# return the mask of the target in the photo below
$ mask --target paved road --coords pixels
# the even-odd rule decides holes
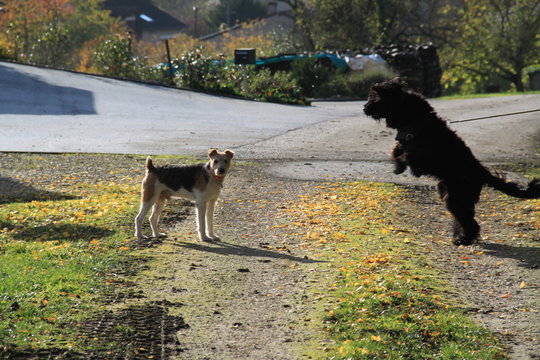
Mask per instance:
[[[341,110],[338,115],[330,108],[287,106],[232,99],[193,92],[33,67],[0,62],[0,126],[1,132],[0,151],[92,152],[154,154],[199,154],[210,146],[237,148],[277,136],[285,132],[339,116],[351,116],[359,111],[352,107]]]
[[[276,159],[289,161],[279,166],[287,176],[309,177],[374,175],[381,168],[388,173],[388,164],[380,165],[378,161],[386,160],[395,135],[382,125],[364,116],[362,112],[363,102],[316,102],[310,107],[289,106],[232,99],[193,92],[29,66],[0,62],[0,151],[71,152],[200,155],[210,146],[235,149],[240,159]],[[452,125],[481,159],[487,161],[515,161],[526,158],[540,159],[535,150],[540,146],[540,112]],[[518,96],[451,101],[435,100],[431,102],[441,115],[453,120],[540,108],[540,95]]]

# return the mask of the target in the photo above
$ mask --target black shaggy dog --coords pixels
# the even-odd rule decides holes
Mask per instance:
[[[377,120],[385,119],[387,127],[397,129],[396,144],[391,154],[395,164],[395,174],[403,173],[408,166],[415,177],[425,175],[438,179],[438,191],[448,210],[454,218],[454,245],[469,245],[479,236],[480,226],[474,219],[475,205],[478,202],[483,185],[487,185],[514,197],[523,198],[540,198],[540,179],[531,180],[526,189],[520,188],[518,184],[506,181],[494,175],[478,161],[464,142],[453,130],[449,129],[445,121],[439,117],[423,96],[407,88],[405,83],[397,79],[371,85],[368,101],[364,107],[365,114]]]

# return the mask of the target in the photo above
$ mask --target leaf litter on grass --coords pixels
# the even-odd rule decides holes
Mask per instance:
[[[168,316],[166,305],[141,303],[122,310],[120,300],[140,297],[123,278],[127,270],[144,263],[143,259],[134,260],[132,254],[132,220],[138,201],[141,161],[124,156],[43,154],[37,157],[27,154],[2,154],[0,161],[4,166],[2,176],[12,187],[0,190],[0,272],[0,353],[12,359],[67,357],[72,358],[159,358],[164,354],[173,354],[178,348],[174,334],[178,326],[184,326],[181,318]],[[95,319],[99,319],[99,326],[85,326],[85,324],[97,324]],[[152,331],[160,335],[157,341]]]
[[[399,225],[392,217],[403,191],[397,186],[359,182],[343,184],[328,184],[320,186],[317,193],[299,196],[298,200],[288,205],[284,211],[295,220],[285,226],[292,235],[303,234],[302,246],[309,248],[320,258],[332,263],[335,279],[328,286],[327,292],[333,299],[333,304],[328,306],[324,320],[329,336],[335,340],[335,347],[330,353],[331,359],[359,359],[392,358],[423,359],[430,358],[453,359],[505,359],[505,355],[492,334],[466,316],[463,311],[453,305],[429,259],[422,251],[421,243],[406,225]]]
[[[502,353],[491,335],[462,315],[463,311],[454,307],[448,293],[440,289],[440,279],[424,250],[422,240],[409,227],[393,220],[391,214],[400,211],[399,199],[404,195],[398,187],[366,183],[322,184],[315,194],[304,195],[281,209],[292,222],[281,221],[278,226],[301,240],[299,246],[309,251],[314,257],[327,260],[332,270],[325,273],[331,280],[318,296],[325,299],[325,315],[320,317],[336,345],[320,358],[331,357],[336,359],[363,358],[449,358],[494,359],[502,357]],[[99,281],[92,290],[109,289],[115,298],[127,296],[133,299],[145,296],[140,294],[125,295],[131,286],[121,279],[123,275],[111,276],[105,272],[111,262],[119,263],[115,258],[100,258],[108,264],[97,263],[100,254],[127,254],[134,245],[125,241],[131,237],[131,218],[120,217],[136,209],[121,209],[122,204],[136,204],[138,182],[128,176],[122,180],[114,175],[120,181],[104,182],[90,193],[81,176],[66,177],[63,189],[71,198],[39,198],[21,213],[12,207],[9,219],[0,219],[1,236],[10,236],[10,255],[22,256],[28,263],[14,268],[25,273],[26,269],[51,274],[54,266],[63,272],[70,257],[75,265],[79,250],[97,262],[92,264],[92,273]],[[55,304],[62,310],[62,297],[69,298],[74,312],[83,310],[88,293],[69,284],[87,282],[82,278],[74,280],[64,277],[54,279],[63,289],[49,293],[34,288],[27,296],[2,298],[0,305],[10,311],[8,329],[15,329],[21,346],[73,349],[84,351],[93,346],[101,353],[131,356],[135,358],[157,357],[161,350],[174,355],[176,345],[170,342],[165,349],[156,344],[147,347],[136,341],[122,350],[103,347],[103,339],[87,339],[83,350],[73,339],[82,342],[82,338],[66,336],[59,328],[69,324],[69,318],[78,319],[73,313],[56,310],[49,313],[42,309],[53,310]],[[122,342],[129,337],[145,338],[144,328],[150,326],[147,322],[133,322],[124,327],[129,309],[105,309],[96,318],[106,330],[106,337]],[[28,319],[38,319],[37,324],[43,326],[38,333],[31,327],[25,329],[16,315],[26,307],[35,312]],[[51,226],[53,236],[31,241],[27,238],[38,226]],[[81,201],[86,197],[99,197],[103,190],[106,194],[104,207]],[[147,304],[151,314],[166,314],[166,304]],[[29,214],[37,209],[38,219],[42,212],[52,211],[52,217],[43,216],[42,222],[35,222]],[[59,206],[71,221],[64,222],[55,206]],[[115,230],[116,234],[100,233],[98,229]],[[465,259],[458,257],[457,261],[474,261],[474,254]],[[123,198],[123,189],[130,189],[129,199]],[[53,200],[63,200],[55,205],[48,206]],[[108,184],[120,186],[108,191]],[[49,294],[60,293],[59,300]],[[512,223],[521,225],[521,218]],[[169,317],[158,317],[167,322]],[[141,177],[140,172],[130,175]],[[47,264],[41,268],[36,264]]]

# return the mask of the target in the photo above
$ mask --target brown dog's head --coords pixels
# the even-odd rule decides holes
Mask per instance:
[[[212,148],[208,150],[209,163],[211,174],[216,181],[223,181],[231,164],[234,153],[229,150],[225,150],[224,152],[220,152],[216,149]]]
[[[427,119],[426,115],[433,112],[433,108],[430,106],[422,95],[408,88],[406,83],[397,78],[385,82],[373,84],[370,89],[368,101],[364,106],[364,113],[376,120],[385,119],[387,127],[398,129],[402,129],[413,128],[421,122]]]

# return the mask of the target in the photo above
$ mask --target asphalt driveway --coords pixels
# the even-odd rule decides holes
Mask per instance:
[[[377,174],[382,171],[381,177],[390,176],[391,166],[379,163],[388,159],[388,153],[394,141],[394,133],[362,114],[363,102],[316,102],[311,106],[290,106],[227,98],[189,91],[24,65],[0,62],[0,151],[164,154],[203,155],[208,147],[229,148],[235,150],[240,159],[280,160],[280,164],[274,169],[279,175],[303,178],[318,178],[348,176],[380,180]],[[524,114],[456,124],[451,125],[464,139],[480,160],[492,162],[531,160],[538,161],[540,156],[536,151],[540,146],[540,111]],[[513,96],[460,100],[432,100],[432,104],[441,115],[451,120],[457,120],[515,112],[540,108],[540,95],[518,95]]]

